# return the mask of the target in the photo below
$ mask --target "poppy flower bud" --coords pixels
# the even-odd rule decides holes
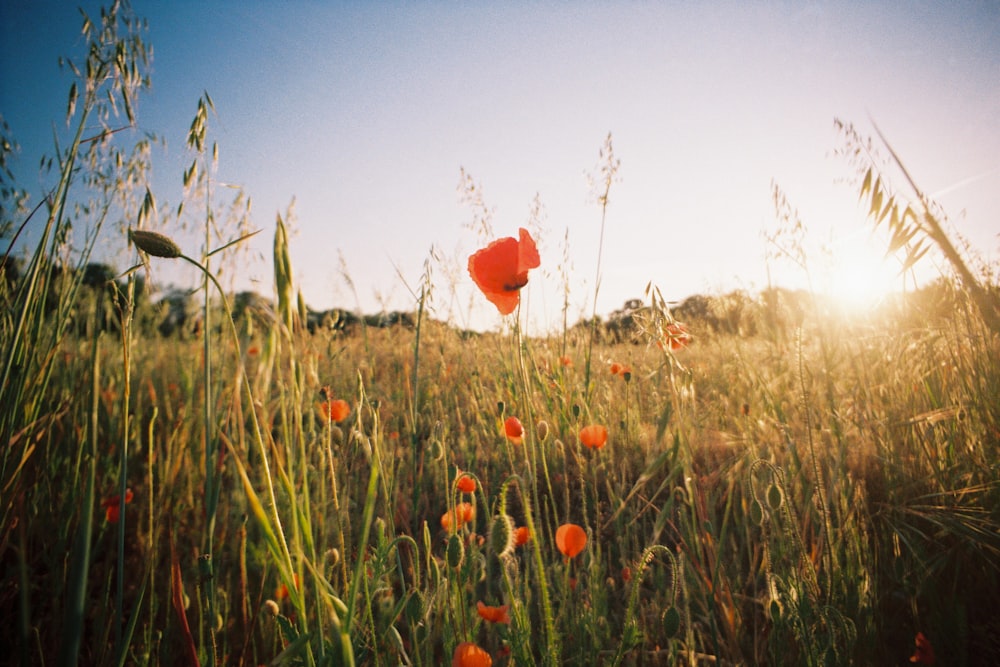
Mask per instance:
[[[781,488],[776,484],[771,483],[767,491],[767,500],[768,504],[773,511],[777,511],[782,505],[783,494]]]
[[[489,536],[489,550],[499,558],[509,555],[514,550],[514,524],[511,516],[503,514],[494,518],[490,525]]]
[[[463,563],[465,554],[465,548],[461,538],[457,534],[453,534],[450,538],[446,550],[446,561],[450,567],[457,569]]]
[[[277,617],[280,613],[280,609],[277,603],[273,599],[269,599],[264,602],[263,607],[264,611],[273,617]]]
[[[549,432],[549,427],[548,423],[544,420],[540,420],[536,426],[536,432],[538,440],[540,443],[545,441]]]
[[[677,633],[679,629],[681,620],[679,612],[676,607],[672,605],[664,614],[662,618],[664,636],[668,638],[673,638]]]
[[[143,230],[129,230],[129,238],[140,251],[152,256],[166,258],[175,258],[180,257],[182,253],[178,245],[171,239],[165,235],[155,232]]]

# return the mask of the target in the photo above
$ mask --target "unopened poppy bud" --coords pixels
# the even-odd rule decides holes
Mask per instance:
[[[540,420],[536,426],[536,432],[538,439],[540,443],[545,441],[549,432],[549,428],[548,423],[544,420]]]
[[[489,549],[499,558],[509,555],[514,550],[514,524],[511,516],[503,514],[494,518],[490,525],[489,538]]]
[[[497,406],[498,415],[501,417],[504,415],[505,411],[505,402],[501,400],[502,401],[498,401]]]
[[[465,554],[465,548],[461,538],[457,534],[453,534],[450,538],[446,550],[446,560],[449,566],[456,569],[463,563]]]
[[[773,511],[777,511],[782,505],[783,494],[781,488],[776,484],[772,483],[767,490],[767,501],[769,506]]]
[[[339,563],[340,557],[340,551],[336,548],[330,548],[326,553],[328,559],[331,567],[335,567]]]
[[[664,614],[662,618],[664,636],[668,638],[673,638],[677,633],[679,629],[681,620],[679,612],[676,607],[672,605]]]
[[[269,599],[264,602],[263,607],[264,611],[273,617],[277,617],[279,615],[280,611],[279,605],[273,599]]]
[[[129,230],[129,238],[140,251],[152,256],[166,258],[175,258],[180,257],[182,253],[178,245],[171,239],[165,235],[155,232],[144,230]]]
[[[432,460],[437,461],[441,460],[444,454],[444,450],[443,446],[441,442],[437,440],[432,440],[429,444],[429,454]]]

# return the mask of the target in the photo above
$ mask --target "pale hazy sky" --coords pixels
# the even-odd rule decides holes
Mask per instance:
[[[776,226],[770,183],[778,182],[818,242],[829,241],[849,259],[875,255],[855,190],[841,181],[852,175],[849,163],[831,153],[843,145],[832,124],[839,117],[871,136],[874,118],[926,192],[938,193],[956,229],[990,261],[998,261],[1000,210],[1000,2],[727,2],[723,3],[495,2],[326,3],[320,2],[134,2],[135,13],[150,20],[153,90],[138,105],[139,126],[167,140],[166,154],[156,154],[154,191],[161,203],[163,231],[171,232],[168,212],[180,201],[185,135],[203,90],[217,105],[209,136],[220,145],[219,181],[242,185],[253,199],[254,226],[265,230],[252,246],[267,258],[242,270],[242,283],[268,295],[272,286],[269,253],[275,215],[296,198],[292,261],[306,300],[314,308],[357,305],[338,272],[341,252],[365,311],[414,306],[396,271],[415,287],[432,244],[444,259],[435,266],[435,315],[479,328],[497,326],[497,311],[477,293],[465,270],[466,258],[481,242],[466,226],[474,214],[457,196],[461,167],[481,184],[497,236],[518,235],[537,193],[544,209],[539,247],[543,262],[527,287],[530,315],[542,328],[561,321],[558,271],[568,230],[571,267],[571,321],[592,307],[601,216],[586,178],[609,131],[622,168],[608,208],[598,312],[607,314],[654,282],[668,299],[766,285],[763,232]],[[69,75],[57,69],[57,56],[81,53],[77,3],[6,0],[0,7],[0,110],[23,151],[14,167],[20,184],[39,196],[38,159],[52,150],[53,123],[61,133]],[[157,281],[195,282],[159,264]],[[801,278],[772,266],[772,277],[791,285]],[[188,254],[198,255],[200,242],[183,239]],[[445,272],[458,278],[454,300]],[[124,246],[108,229],[108,247]]]

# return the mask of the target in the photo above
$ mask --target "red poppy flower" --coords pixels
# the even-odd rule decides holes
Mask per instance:
[[[534,241],[526,229],[519,228],[519,239],[507,237],[494,241],[487,247],[476,252],[469,257],[468,270],[471,277],[489,301],[496,306],[501,315],[511,314],[519,304],[520,289],[528,283],[528,270],[540,267],[540,258]]]
[[[507,438],[512,442],[516,444],[523,442],[524,429],[522,424],[518,418],[512,416],[507,418],[504,423],[504,431]]]
[[[585,446],[592,449],[599,449],[605,446],[608,436],[608,431],[606,427],[602,425],[589,425],[580,430],[579,436],[580,442]]]
[[[508,605],[496,606],[487,606],[481,600],[477,604],[477,613],[483,619],[491,623],[511,624],[511,620],[508,614]]]
[[[280,583],[275,590],[275,597],[279,600],[286,600],[289,596],[289,590],[285,583]],[[293,582],[296,590],[299,590],[299,579],[297,573],[293,573]]]
[[[320,412],[327,420],[338,423],[343,421],[349,416],[351,409],[348,402],[339,398],[335,400],[320,402],[318,405]]]
[[[121,496],[118,494],[105,498],[100,505],[106,510],[106,520],[111,523],[117,523],[120,518],[120,512]],[[132,490],[128,488],[125,493],[125,503],[128,504],[132,502],[134,494]]]
[[[628,374],[631,374],[631,369],[629,366],[615,362],[610,365],[609,369],[610,373],[614,375],[618,375],[624,377]]]
[[[579,525],[569,523],[561,525],[557,530],[555,536],[557,548],[568,559],[573,558],[584,550],[587,542],[587,536],[584,530]]]
[[[659,343],[661,347],[668,346],[670,350],[674,351],[679,350],[687,346],[691,341],[691,337],[686,326],[680,322],[673,322],[665,325],[663,332],[665,340]]]
[[[516,527],[513,533],[514,543],[515,547],[523,546],[525,544],[530,540],[530,531],[526,526]]]
[[[442,528],[449,532],[459,529],[465,523],[472,521],[475,517],[475,509],[471,503],[466,502],[462,502],[455,505],[454,512],[447,512],[443,514],[440,521]]]
[[[452,667],[492,667],[492,659],[489,653],[472,642],[461,642],[455,649],[453,654]]]
[[[915,649],[914,654],[908,659],[912,663],[927,665],[933,665],[935,662],[935,654],[932,646],[930,642],[922,632],[918,632],[915,638]]]
[[[559,362],[561,366],[566,367],[572,367],[573,363],[572,359],[568,355],[564,355],[559,357]]]
[[[476,483],[474,478],[464,473],[459,473],[456,483],[456,486],[460,492],[467,494],[471,494],[475,492],[476,488]]]

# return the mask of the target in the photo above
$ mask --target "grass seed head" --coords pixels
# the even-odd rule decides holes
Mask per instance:
[[[129,235],[130,239],[140,251],[152,256],[166,258],[175,258],[180,257],[182,253],[178,245],[170,238],[160,233],[144,230],[129,230]]]

